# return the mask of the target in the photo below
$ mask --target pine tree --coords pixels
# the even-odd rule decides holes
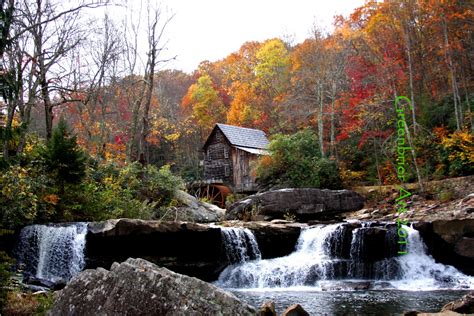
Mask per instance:
[[[52,177],[56,180],[60,188],[61,193],[64,193],[64,188],[66,184],[76,184],[81,181],[85,174],[85,170],[86,156],[83,151],[79,148],[75,135],[72,135],[64,119],[62,117],[53,131],[52,137],[47,143],[45,150],[43,150],[42,155],[47,171],[51,173]]]

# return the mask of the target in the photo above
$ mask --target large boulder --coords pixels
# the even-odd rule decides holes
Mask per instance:
[[[460,299],[449,303],[445,305],[442,309],[442,312],[449,311],[453,311],[458,313],[467,314],[474,314],[474,292],[472,292],[467,294]]]
[[[364,198],[356,192],[345,190],[334,190],[307,188],[292,188],[288,189],[284,189],[269,191],[252,195],[231,205],[226,214],[226,219],[230,220],[235,219],[242,219],[246,217],[246,214],[251,213],[263,216],[267,219],[282,219],[289,216],[293,216],[300,221],[334,218],[345,212],[349,212],[358,210],[362,208],[364,204]]]
[[[256,315],[256,309],[242,302],[233,295],[198,279],[178,274],[142,259],[130,259],[120,264],[114,263],[109,271],[101,268],[94,270],[87,270],[74,277],[64,289],[56,296],[54,304],[48,315],[99,315],[104,316],[111,315]]]
[[[296,304],[289,306],[284,312],[283,310],[282,316],[309,316],[309,313],[306,312],[302,306],[298,304]]]
[[[206,223],[215,222],[219,221],[223,219],[225,214],[225,209],[222,209],[215,205],[198,200],[197,198],[183,191],[179,190],[175,193],[175,197],[180,204],[173,213],[171,210],[168,215],[170,220],[188,221],[202,223]]]

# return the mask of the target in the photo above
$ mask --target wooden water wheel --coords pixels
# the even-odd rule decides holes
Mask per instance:
[[[221,184],[202,184],[194,189],[194,196],[201,199],[205,200],[206,202],[214,204],[222,208],[225,208],[225,202],[228,195],[232,193],[229,187]]]

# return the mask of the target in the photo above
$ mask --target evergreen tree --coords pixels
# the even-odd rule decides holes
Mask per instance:
[[[86,155],[84,153],[79,147],[76,140],[76,136],[72,134],[63,118],[61,118],[58,124],[53,131],[51,139],[47,142],[47,146],[42,152],[42,156],[47,170],[57,182],[62,193],[64,192],[64,186],[67,184],[77,184],[83,179],[85,172]]]

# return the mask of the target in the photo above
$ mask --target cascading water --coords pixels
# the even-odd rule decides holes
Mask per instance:
[[[221,232],[223,243],[227,257],[230,263],[233,264],[246,262],[252,260],[261,260],[261,254],[256,240],[254,235],[249,229],[245,228],[221,227]]]
[[[426,247],[421,238],[419,232],[411,227],[405,227],[408,232],[408,254],[394,258],[398,262],[402,277],[398,280],[390,282],[398,289],[405,290],[433,290],[441,288],[463,288],[470,289],[474,288],[474,278],[463,274],[453,267],[437,263],[431,256],[427,255]]]
[[[300,235],[295,252],[285,257],[266,260],[256,260],[227,267],[221,274],[216,284],[222,287],[231,288],[282,288],[308,286],[314,289],[322,289],[322,285],[336,281],[353,281],[368,280],[376,286],[406,290],[427,290],[447,288],[452,289],[461,289],[474,288],[474,278],[464,275],[451,266],[446,266],[435,262],[433,258],[426,253],[425,246],[418,232],[414,228],[406,227],[409,234],[409,254],[402,256],[393,256],[396,251],[396,226],[383,229],[385,244],[379,249],[368,249],[365,243],[366,235],[371,228],[367,225],[354,229],[349,228],[343,224],[319,226],[303,230]],[[362,259],[371,251],[384,253],[384,259],[372,262]]]
[[[58,225],[33,225],[23,228],[20,234],[20,240],[17,249],[18,262],[24,267],[25,274],[50,281],[55,282],[63,280],[67,281],[82,270],[85,265],[84,256],[85,242],[85,238],[87,231],[87,223],[75,223],[66,226]]]
[[[330,278],[333,271],[327,264],[331,261],[326,252],[329,248],[325,244],[326,239],[333,233],[338,231],[339,225],[324,226],[320,226],[311,229],[303,230],[299,238],[296,251],[288,256],[274,259],[253,261],[234,266],[227,267],[220,275],[217,284],[223,287],[238,288],[246,287],[251,288],[280,287],[286,287],[313,284],[317,279]]]

